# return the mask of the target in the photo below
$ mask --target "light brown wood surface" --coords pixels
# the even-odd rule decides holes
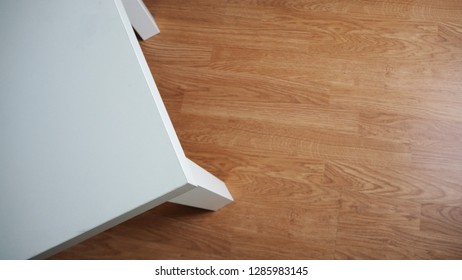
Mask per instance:
[[[215,213],[171,204],[165,204],[56,255],[55,259],[462,259],[462,0],[375,1],[293,0],[281,1],[145,0],[161,30],[160,35],[140,43],[187,156],[225,181],[235,197],[234,203]]]

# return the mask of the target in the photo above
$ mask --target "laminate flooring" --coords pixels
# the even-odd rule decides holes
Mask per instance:
[[[187,156],[226,182],[235,199],[234,203],[216,213],[172,204],[162,205],[56,255],[54,259],[462,259],[462,0],[417,0],[349,1],[327,0],[263,0],[217,1],[145,0],[146,5],[154,16],[162,33],[140,44]]]

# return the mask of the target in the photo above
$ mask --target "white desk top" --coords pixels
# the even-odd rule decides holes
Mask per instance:
[[[87,237],[85,233],[98,232],[157,205],[191,189],[186,183],[185,158],[124,10],[119,0],[81,0],[77,1],[49,0],[45,1],[1,0],[0,5],[0,195],[0,259],[17,259],[48,256],[58,251],[71,240],[75,243]]]

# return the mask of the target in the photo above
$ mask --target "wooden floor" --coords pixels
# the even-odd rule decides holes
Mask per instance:
[[[310,0],[261,0],[218,1],[146,0],[146,4],[153,13],[161,30],[160,35],[141,43],[152,72],[187,156],[225,181],[237,201],[216,213],[170,204],[158,207],[55,256],[58,259],[462,259],[462,0],[400,0],[366,1]]]

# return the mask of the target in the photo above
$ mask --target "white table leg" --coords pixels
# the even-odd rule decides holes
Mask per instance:
[[[208,172],[204,169],[188,159],[192,178],[190,178],[190,184],[195,186],[195,188],[169,201],[169,202],[200,208],[216,211],[233,201],[233,198],[223,181]]]
[[[159,33],[160,32],[154,20],[154,19],[149,11],[146,7],[142,0],[122,0],[123,3],[131,24],[140,37],[145,40]]]

